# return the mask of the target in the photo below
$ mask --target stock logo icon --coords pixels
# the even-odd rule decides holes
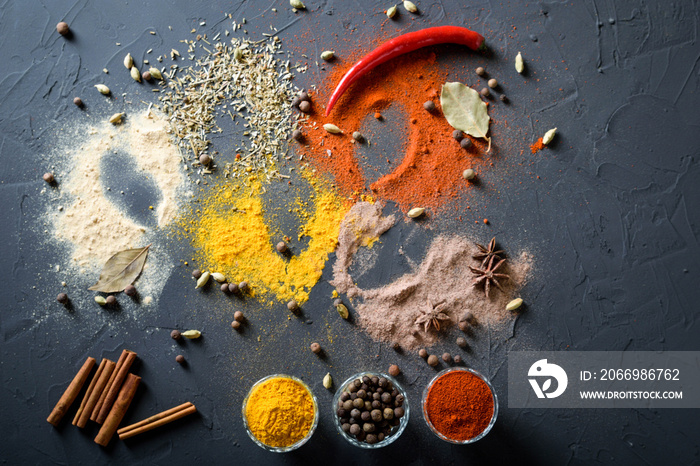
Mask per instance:
[[[565,391],[568,384],[568,378],[566,372],[559,366],[555,364],[547,362],[547,359],[542,359],[535,362],[530,368],[528,372],[528,380],[538,398],[555,398],[559,396]],[[552,380],[556,381],[555,387],[552,387]]]

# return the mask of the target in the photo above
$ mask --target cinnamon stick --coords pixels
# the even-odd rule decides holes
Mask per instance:
[[[125,352],[123,351],[118,360],[115,369],[112,373],[105,388],[102,392],[90,416],[90,420],[96,421],[100,410],[103,404],[108,392],[114,381],[120,368],[123,364],[123,362],[126,356]]]
[[[103,424],[94,441],[101,446],[106,446],[117,431],[119,423],[121,422],[133,399],[142,377],[129,373],[109,414]]]
[[[122,385],[136,357],[136,353],[128,350],[124,350],[120,359],[122,363],[121,367],[117,366],[115,370],[117,373],[112,383],[111,387],[108,387],[107,394],[96,418],[97,424],[102,424],[108,415],[118,395]]]
[[[107,360],[103,358],[83,397],[83,398],[79,407],[72,422],[73,425],[77,425],[77,424],[94,389],[94,388],[102,373],[106,364]]]
[[[99,377],[79,419],[76,425],[80,428],[84,428],[90,418],[91,413],[110,377],[116,365],[113,361],[107,359],[103,370]]]
[[[123,440],[164,425],[193,413],[197,411],[195,406],[190,401],[178,406],[162,412],[129,426],[122,428],[117,431],[120,439]]]
[[[88,357],[57,403],[48,417],[47,421],[56,427],[79,394],[83,386],[91,372],[96,362],[95,358]]]

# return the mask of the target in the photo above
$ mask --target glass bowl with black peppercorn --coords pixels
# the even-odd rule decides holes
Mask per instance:
[[[350,443],[358,447],[371,449],[384,447],[395,441],[403,432],[408,424],[409,414],[409,406],[405,391],[393,377],[379,372],[364,372],[353,375],[341,384],[334,397],[332,406],[334,423],[340,435]]]

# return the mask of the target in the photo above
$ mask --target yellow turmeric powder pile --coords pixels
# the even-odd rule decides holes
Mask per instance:
[[[274,249],[280,239],[279,226],[270,225],[266,222],[262,184],[253,176],[246,186],[223,183],[213,189],[196,213],[188,229],[195,251],[195,260],[201,269],[220,272],[233,281],[239,282],[245,280],[255,289],[275,295],[281,301],[295,300],[300,304],[307,301],[312,288],[320,278],[329,254],[335,250],[341,221],[349,207],[333,190],[323,182],[309,179],[314,194],[310,202],[301,199],[291,200],[285,208],[296,211],[302,224],[296,239],[290,237],[292,254],[283,256]],[[305,236],[309,238],[309,244],[302,250],[300,243]]]
[[[308,389],[295,380],[285,377],[273,377],[254,387],[248,397],[245,407],[245,415],[248,428],[259,441],[271,447],[285,447],[293,445],[307,436],[314,423],[315,415],[315,403]]]

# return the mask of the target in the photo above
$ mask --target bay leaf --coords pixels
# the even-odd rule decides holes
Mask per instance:
[[[150,245],[143,248],[130,249],[117,252],[106,262],[101,272],[98,282],[88,290],[110,293],[123,291],[127,286],[132,284],[140,274],[143,268]]]
[[[491,143],[491,138],[487,136],[489,129],[489,123],[490,119],[488,115],[486,103],[482,101],[479,93],[461,83],[455,82],[447,82],[442,87],[440,99],[443,113],[449,124],[454,128],[477,138],[481,138],[487,140],[489,144],[487,152],[490,151]]]

